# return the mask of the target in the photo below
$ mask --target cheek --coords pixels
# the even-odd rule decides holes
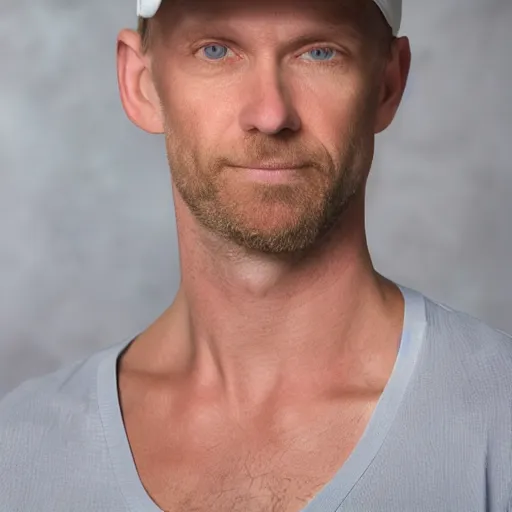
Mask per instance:
[[[300,81],[293,91],[296,106],[301,117],[303,128],[328,148],[333,149],[349,139],[363,118],[367,118],[368,96],[368,83],[361,74],[351,73],[341,74],[332,76],[326,74]]]
[[[355,123],[358,116],[357,111],[346,99],[338,96],[337,98],[323,99],[313,102],[309,101],[305,103],[304,113],[302,116],[303,122],[302,126],[304,138],[309,139],[311,143],[322,148],[329,155],[336,167],[338,167],[346,154],[349,147],[354,143],[355,129]]]
[[[178,94],[168,93],[163,104],[168,123],[169,133],[173,145],[177,151],[192,153],[201,160],[207,160],[226,147],[232,139],[232,132],[233,122],[236,118],[235,103],[229,96],[226,90],[221,91],[206,89],[195,84],[189,86],[182,84],[174,89]]]

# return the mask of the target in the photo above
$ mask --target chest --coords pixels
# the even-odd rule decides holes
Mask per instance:
[[[235,429],[226,428],[223,432],[213,429],[207,435],[204,431],[199,439],[192,430],[165,434],[160,427],[143,428],[140,422],[128,421],[126,426],[139,477],[148,494],[159,507],[166,512],[204,511],[229,512],[243,511],[248,512],[272,511],[279,512],[301,512],[333,477],[347,459],[357,444],[371,416],[372,407],[355,408],[335,421],[313,422],[296,427],[286,434],[269,432],[247,436]]]

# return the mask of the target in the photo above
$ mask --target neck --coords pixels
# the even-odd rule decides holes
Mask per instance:
[[[364,233],[364,198],[358,198],[346,211],[341,223],[312,254],[303,258],[289,259],[251,255],[213,239],[195,223],[183,204],[176,198],[176,205],[182,273],[182,282],[174,304],[143,336],[147,341],[144,358],[147,362],[153,353],[152,370],[161,374],[175,373],[193,378],[205,387],[221,389],[230,402],[253,407],[288,392],[316,395],[332,388],[334,382],[357,388],[367,383],[369,372],[375,377],[375,382],[386,381],[395,358],[402,325],[403,307],[401,294],[394,285],[377,274],[372,266]]]

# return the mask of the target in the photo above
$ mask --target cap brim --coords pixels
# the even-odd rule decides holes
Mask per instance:
[[[158,10],[161,4],[162,0],[137,0],[137,16],[144,18],[150,18],[154,16]]]

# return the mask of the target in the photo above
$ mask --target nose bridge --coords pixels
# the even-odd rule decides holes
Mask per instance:
[[[300,119],[294,104],[293,93],[280,64],[275,59],[268,57],[254,63],[247,72],[246,78],[243,82],[243,88],[242,92],[243,102],[240,114],[240,123],[243,130],[248,131],[255,129],[268,134],[275,134],[286,129],[297,131],[300,127]]]

